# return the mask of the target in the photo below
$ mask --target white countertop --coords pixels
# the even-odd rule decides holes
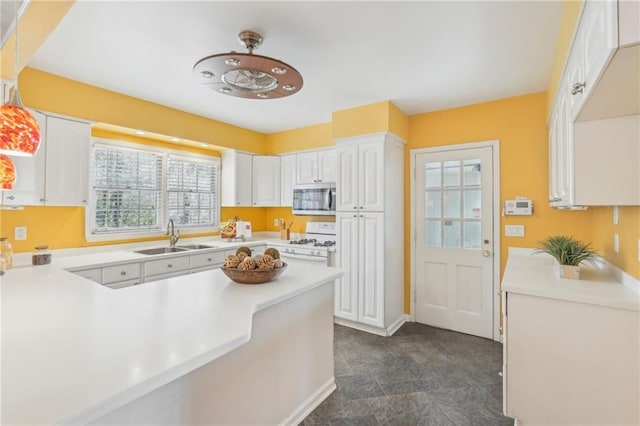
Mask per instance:
[[[291,264],[278,280],[263,285],[241,285],[230,281],[219,269],[113,290],[61,269],[87,261],[92,265],[99,263],[95,255],[56,259],[50,266],[14,268],[1,278],[2,313],[2,424],[19,424],[84,423],[151,391],[231,351],[250,339],[253,313],[342,276],[342,270],[320,266]],[[109,256],[129,256],[113,252]]]
[[[581,280],[561,279],[555,266],[555,261],[551,257],[540,255],[519,255],[510,253],[507,262],[502,284],[503,291],[522,294],[591,304],[631,310],[640,311],[640,295],[628,287],[617,281],[604,270],[598,270],[588,265],[582,265],[580,269]]]

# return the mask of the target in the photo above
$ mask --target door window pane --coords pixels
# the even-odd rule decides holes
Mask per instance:
[[[460,161],[445,161],[444,164],[444,187],[460,187]]]
[[[463,231],[463,237],[464,243],[463,248],[468,249],[479,250],[481,247],[481,222],[477,221],[471,221],[469,222],[464,222]]]
[[[463,168],[464,170],[463,174],[464,178],[464,187],[477,187],[481,185],[481,159],[472,159],[470,160],[464,160],[463,164],[464,164]]]
[[[427,220],[425,224],[426,236],[425,235],[426,247],[441,247],[441,221],[437,220]]]
[[[444,217],[449,218],[461,218],[461,201],[460,199],[461,195],[461,191],[444,191]]]
[[[446,248],[460,248],[460,230],[460,221],[452,221],[448,220],[443,222],[443,230],[444,242],[443,246]]]
[[[425,178],[426,176],[425,187],[428,188],[441,188],[441,184],[442,162],[427,162],[425,166]]]
[[[473,219],[479,219],[481,216],[481,190],[468,190],[464,192],[464,218]]]
[[[426,217],[439,218],[441,217],[441,191],[430,191],[426,193]]]

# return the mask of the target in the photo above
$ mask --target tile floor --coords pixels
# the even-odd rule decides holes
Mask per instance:
[[[406,323],[391,337],[381,337],[336,325],[334,341],[335,351],[335,374],[337,389],[303,421],[301,425],[490,425],[513,425],[513,420],[502,415],[502,381],[498,373],[502,367],[502,345],[490,340],[413,323]]]

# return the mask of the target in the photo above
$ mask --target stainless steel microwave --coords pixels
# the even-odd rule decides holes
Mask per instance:
[[[336,215],[336,184],[334,183],[318,183],[298,185],[294,186],[293,193],[293,215]]]

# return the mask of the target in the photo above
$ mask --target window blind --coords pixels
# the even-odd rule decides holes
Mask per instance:
[[[133,150],[114,146],[94,145],[92,149],[92,163],[91,167],[93,183],[92,187],[93,193],[92,201],[94,225],[94,233],[121,231],[159,229],[162,203],[162,155],[156,153]]]
[[[217,163],[184,158],[171,155],[168,157],[167,172],[168,215],[177,225],[186,226],[216,226],[218,223],[216,202],[217,198],[218,167]]]

